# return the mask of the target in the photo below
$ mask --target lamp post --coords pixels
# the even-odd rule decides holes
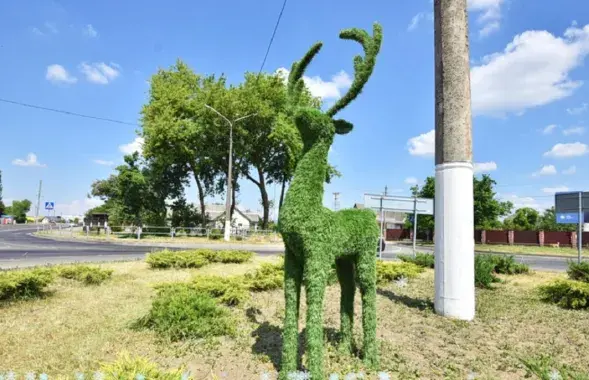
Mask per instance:
[[[205,107],[213,111],[222,118],[228,123],[230,128],[229,139],[229,151],[228,164],[227,187],[225,215],[224,241],[230,241],[231,222],[231,218],[230,214],[231,206],[232,182],[232,172],[233,150],[233,125],[239,121],[256,115],[256,113],[244,116],[231,121],[226,117],[218,111],[209,105],[205,105]]]

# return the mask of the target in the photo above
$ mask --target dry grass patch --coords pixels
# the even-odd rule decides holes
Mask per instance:
[[[165,282],[189,281],[196,275],[241,275],[268,261],[278,262],[278,258],[257,257],[251,264],[213,264],[199,269],[149,270],[147,264],[141,262],[105,264],[104,268],[113,269],[112,279],[99,287],[86,287],[71,281],[59,279],[49,288],[56,291],[52,297],[17,303],[0,309],[0,371],[11,369],[20,373],[31,371],[44,371],[51,375],[71,375],[78,370],[98,369],[100,363],[114,361],[121,352],[148,358],[163,369],[186,368],[197,379],[259,379],[262,371],[275,371],[280,361],[282,319],[284,311],[283,290],[253,292],[245,304],[229,309],[237,324],[235,336],[165,343],[151,331],[137,331],[129,328],[132,323],[149,312],[154,294],[153,285]],[[570,311],[540,301],[536,290],[537,286],[566,276],[562,274],[544,273],[501,277],[505,282],[490,290],[477,290],[477,320],[471,323],[454,321],[437,316],[432,310],[433,288],[433,271],[427,270],[403,286],[392,284],[380,287],[378,293],[378,337],[380,344],[381,370],[388,371],[393,379],[425,378],[430,379],[463,379],[475,372],[480,379],[521,379],[529,372],[521,361],[546,356],[559,366],[567,366],[580,373],[589,373],[588,311]],[[337,285],[328,287],[325,300],[326,373],[344,373],[365,370],[359,358],[339,354],[335,348],[339,323],[339,289]],[[355,341],[361,348],[360,297],[356,295]],[[305,298],[302,294],[301,331],[304,327]]]

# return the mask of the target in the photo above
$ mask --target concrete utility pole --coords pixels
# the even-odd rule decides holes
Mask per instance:
[[[339,197],[340,193],[339,192],[335,192],[333,193],[334,197],[334,211],[338,211],[339,207]]]
[[[35,224],[37,224],[40,210],[41,191],[42,187],[42,180],[40,180],[39,185],[37,197],[37,202],[35,220]]]
[[[230,128],[229,139],[229,153],[228,164],[227,187],[226,203],[225,212],[225,216],[224,241],[230,241],[231,225],[231,206],[232,184],[232,172],[233,150],[233,124],[239,121],[256,115],[256,113],[241,117],[236,119],[232,122],[218,111],[209,105],[204,105],[206,107],[214,112],[222,118],[228,123]]]
[[[438,314],[463,320],[472,320],[475,315],[474,264],[474,244],[472,131],[467,0],[434,0],[435,48],[435,161],[436,167],[435,188],[435,309]]]

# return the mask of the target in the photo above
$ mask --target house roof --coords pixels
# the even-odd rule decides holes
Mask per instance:
[[[221,217],[225,214],[225,204],[205,204],[205,210],[208,215],[210,219],[215,220]],[[261,220],[261,216],[257,213],[250,210],[243,210],[237,206],[235,208],[235,212],[238,212],[251,223],[257,223]],[[197,209],[200,210],[200,206],[197,206]]]

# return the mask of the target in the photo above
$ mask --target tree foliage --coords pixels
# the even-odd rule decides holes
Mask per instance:
[[[569,232],[572,231],[576,231],[578,225],[574,224],[560,224],[556,223],[556,218],[555,207],[550,208],[545,210],[542,215],[538,219],[537,226],[538,230],[549,231],[565,231]]]
[[[540,215],[538,211],[532,208],[526,207],[522,207],[524,208],[517,209],[513,215],[505,219],[504,224],[505,229],[517,230],[536,230],[538,226]]]
[[[30,211],[31,205],[31,201],[27,199],[24,200],[18,201],[17,200],[13,201],[11,206],[6,207],[5,213],[14,217],[14,220],[18,223],[26,223],[26,214]]]

